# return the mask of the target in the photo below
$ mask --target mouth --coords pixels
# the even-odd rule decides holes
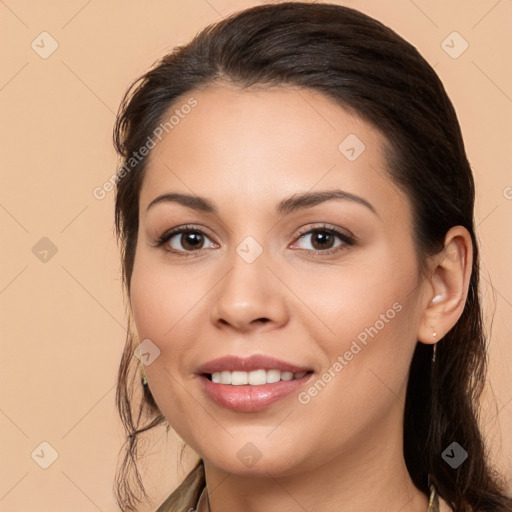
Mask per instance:
[[[196,369],[196,374],[207,398],[223,408],[239,412],[253,412],[261,410],[297,392],[310,381],[314,373],[312,368],[302,366],[261,354],[254,354],[248,357],[229,355],[207,362]]]
[[[241,413],[254,413],[270,407],[274,404],[298,394],[303,387],[313,378],[313,371],[302,372],[298,374],[276,370],[269,370],[262,369],[249,372],[239,371],[227,371],[202,374],[198,376],[203,391],[206,397],[221,408]]]

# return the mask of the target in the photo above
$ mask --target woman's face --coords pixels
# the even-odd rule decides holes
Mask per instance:
[[[146,357],[145,373],[157,405],[179,435],[210,464],[232,473],[290,474],[334,461],[375,457],[375,451],[402,446],[402,416],[408,373],[429,288],[419,277],[412,235],[412,216],[409,201],[388,177],[383,154],[383,137],[371,127],[317,92],[282,87],[251,92],[225,86],[195,92],[173,106],[166,119],[178,110],[171,129],[155,142],[140,192],[138,241],[131,284],[131,302],[136,326]],[[173,229],[187,226],[185,232],[175,234],[158,246],[159,239]],[[189,206],[170,198],[169,193],[190,197]],[[238,365],[229,360],[223,365],[209,362],[228,356],[239,358]],[[278,361],[254,360],[247,365],[250,356],[265,356]],[[330,198],[319,193],[338,193]]]

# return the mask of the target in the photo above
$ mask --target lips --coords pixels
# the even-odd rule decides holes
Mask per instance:
[[[210,375],[216,372],[229,371],[243,371],[248,372],[261,369],[268,370],[276,369],[282,372],[289,372],[293,374],[299,374],[312,371],[312,368],[297,365],[271,357],[263,355],[254,355],[247,358],[243,358],[238,356],[226,356],[208,362],[200,366],[196,371],[197,375],[202,375],[206,374]]]
[[[313,378],[313,373],[312,369],[263,355],[254,355],[247,358],[243,358],[235,356],[227,356],[210,361],[200,366],[197,371],[202,389],[209,398],[218,405],[224,408],[239,412],[255,412],[263,409],[297,392]],[[259,384],[259,380],[250,384],[252,376],[258,377],[262,370],[267,372],[267,376],[280,373],[281,379],[267,378],[267,382]],[[240,377],[248,378],[248,384],[244,380],[227,384],[219,381],[220,376],[222,382],[227,374],[236,379]],[[215,378],[211,379],[214,373]]]

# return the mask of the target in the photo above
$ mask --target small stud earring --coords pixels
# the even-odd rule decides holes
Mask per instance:
[[[433,337],[436,337],[437,336],[437,332],[433,332]]]
[[[442,295],[436,295],[432,300],[431,302],[435,304],[436,303],[440,301],[441,299],[442,301]]]
[[[142,386],[147,386],[147,383],[148,385],[147,379],[145,375],[142,375],[141,380]]]

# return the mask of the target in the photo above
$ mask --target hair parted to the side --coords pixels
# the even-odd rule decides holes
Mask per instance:
[[[468,296],[462,316],[453,328],[437,345],[436,361],[432,365],[432,346],[418,343],[412,361],[406,397],[404,424],[404,454],[409,473],[416,486],[426,494],[428,474],[439,493],[455,512],[507,512],[512,511],[512,500],[505,495],[501,478],[490,465],[478,422],[479,400],[486,379],[487,347],[479,298],[479,259],[474,227],[474,183],[455,111],[437,75],[414,47],[381,23],[356,10],[332,4],[286,2],[249,8],[205,28],[188,44],[176,48],[157,62],[153,68],[130,86],[121,103],[114,130],[114,143],[124,166],[135,151],[142,147],[171,107],[197,90],[216,84],[228,84],[240,87],[302,87],[320,92],[380,130],[387,142],[386,154],[389,176],[408,196],[413,207],[414,235],[419,271],[424,272],[427,257],[441,251],[445,234],[452,226],[461,225],[468,229],[473,241],[474,259]],[[137,467],[137,439],[143,432],[166,422],[147,386],[135,393],[138,386],[138,360],[132,356],[136,341],[131,321],[119,370],[116,397],[117,406],[127,434],[124,459],[116,475],[115,492],[122,511],[135,511],[141,494],[147,498]],[[115,209],[115,226],[121,248],[123,283],[128,297],[137,241],[139,195],[147,156],[126,172],[119,172]],[[457,469],[452,469],[440,455],[454,440],[469,453],[468,459]]]

